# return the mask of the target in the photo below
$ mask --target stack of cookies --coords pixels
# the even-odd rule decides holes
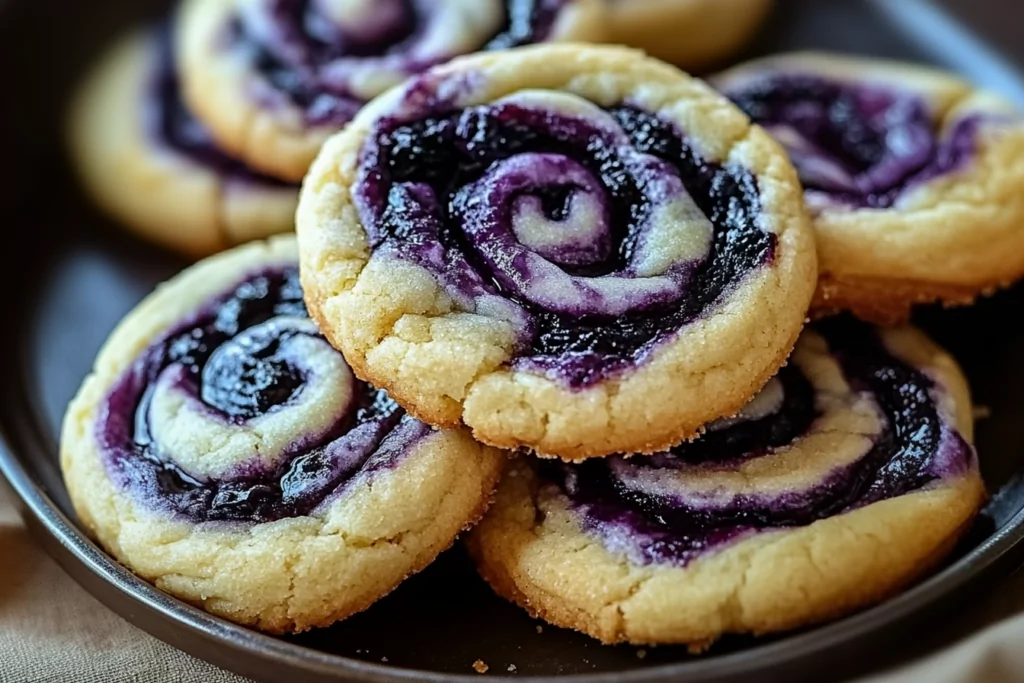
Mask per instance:
[[[368,607],[447,548],[461,532],[483,578],[501,595],[546,620],[611,643],[682,643],[701,650],[725,633],[770,633],[831,619],[886,598],[936,566],[970,525],[986,496],[972,442],[973,420],[968,384],[952,358],[905,322],[917,303],[966,304],[1024,274],[1024,119],[1000,99],[944,73],[832,55],[783,55],[748,63],[703,82],[685,73],[734,49],[759,22],[767,3],[684,0],[442,3],[188,0],[171,23],[122,44],[87,83],[71,118],[74,157],[98,200],[140,231],[192,255],[219,251],[157,289],[116,328],[67,412],[62,441],[63,473],[82,524],[114,557],[161,589],[226,618],[276,634],[322,627]],[[697,8],[744,6],[744,22]],[[222,249],[294,226],[296,234]]]
[[[92,70],[75,101],[68,133],[81,180],[102,207],[135,233],[190,258],[202,257],[245,242],[293,230],[298,187],[324,140],[344,127],[367,102],[409,77],[460,55],[556,41],[617,42],[639,44],[690,69],[715,62],[738,48],[758,27],[770,8],[770,0],[536,0],[443,0],[439,3],[404,0],[187,0],[166,21],[124,37]],[[677,40],[680,29],[690,35],[686,41]]]

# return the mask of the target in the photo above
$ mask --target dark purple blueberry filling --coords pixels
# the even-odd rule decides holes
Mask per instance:
[[[607,110],[627,137],[632,153],[649,155],[665,168],[640,167],[623,157],[623,141],[583,119],[507,104],[474,108],[409,123],[383,123],[374,142],[364,150],[363,169],[370,169],[359,190],[374,216],[366,225],[374,248],[423,265],[467,292],[498,294],[517,303],[530,313],[528,340],[521,345],[518,367],[538,369],[576,388],[591,384],[639,361],[652,346],[699,317],[753,270],[773,260],[776,237],[758,227],[759,193],[755,177],[745,169],[716,164],[700,157],[673,125],[632,106],[620,106]],[[650,189],[666,174],[675,174],[714,228],[709,256],[701,263],[674,270],[669,276],[679,283],[681,295],[637,301],[630,311],[606,315],[545,307],[517,295],[535,273],[512,253],[482,259],[480,243],[492,241],[493,234],[469,234],[465,204],[486,201],[463,192],[502,161],[534,154],[567,159],[582,166],[599,188],[608,217],[613,247],[581,264],[564,258],[559,265],[565,273],[591,278],[612,275],[633,278],[629,266],[646,220],[651,216]],[[527,194],[538,195],[549,219],[560,220],[568,197],[581,188],[561,180]],[[499,222],[506,226],[512,219],[506,214]]]
[[[944,426],[936,410],[933,381],[886,350],[871,327],[841,317],[818,323],[815,329],[826,338],[852,389],[873,396],[884,416],[884,427],[868,454],[853,465],[833,473],[825,483],[814,489],[771,500],[739,499],[727,506],[711,509],[694,509],[678,501],[625,487],[612,471],[616,462],[594,460],[578,465],[541,461],[537,466],[540,477],[557,485],[583,517],[586,526],[599,532],[613,527],[624,531],[641,561],[686,564],[706,550],[758,530],[804,526],[833,515],[917,490],[942,477],[949,466],[961,469],[973,458],[973,450],[959,434]],[[810,384],[794,366],[788,366],[779,373],[786,396],[780,409],[759,420],[735,423],[648,459],[630,458],[629,465],[670,470],[685,464],[724,464],[762,455],[787,445],[807,432],[816,418]],[[950,462],[938,462],[944,439],[950,440],[955,451]]]
[[[780,409],[769,415],[757,420],[744,421],[725,428],[708,430],[697,440],[681,444],[664,453],[634,459],[630,462],[645,467],[670,469],[682,465],[694,465],[706,463],[720,464],[747,459],[768,453],[772,449],[790,443],[807,431],[818,415],[815,405],[814,390],[807,378],[793,365],[786,365],[776,375],[782,386],[783,403]]]
[[[198,523],[215,521],[260,523],[308,514],[359,471],[371,471],[392,466],[410,442],[427,434],[430,428],[410,418],[383,392],[356,381],[355,405],[327,432],[292,446],[289,454],[273,472],[254,466],[222,480],[201,480],[191,476],[166,457],[152,433],[148,415],[156,379],[173,363],[184,368],[178,384],[202,400],[206,408],[228,424],[237,424],[286,406],[306,382],[302,372],[277,352],[287,340],[288,331],[275,338],[250,337],[226,354],[218,353],[245,331],[278,316],[307,317],[296,267],[250,276],[233,291],[212,303],[188,324],[151,346],[113,389],[106,400],[96,432],[112,480],[148,506]]]
[[[389,0],[376,10],[383,16],[373,26],[349,31],[336,25],[310,0],[269,0],[267,13],[277,28],[274,37],[254,35],[242,20],[234,20],[230,29],[233,44],[241,46],[249,52],[254,67],[276,91],[287,96],[292,103],[304,110],[308,125],[343,125],[353,118],[365,101],[350,90],[343,81],[324,73],[332,61],[343,59],[389,59],[399,64],[406,74],[411,75],[459,55],[450,54],[421,59],[406,56],[421,38],[434,8],[421,0]],[[480,43],[479,50],[500,50],[544,41],[549,37],[567,0],[506,0],[504,21],[496,33]]]
[[[754,121],[767,127],[789,150],[805,188],[826,193],[839,202],[859,207],[888,208],[909,188],[956,170],[968,160],[975,150],[977,121],[970,118],[959,122],[947,136],[940,140],[936,136],[936,124],[924,100],[918,96],[866,85],[853,86],[810,75],[778,75],[759,79],[745,89],[729,93],[730,98]]]
[[[481,48],[485,50],[503,50],[545,41],[549,38],[559,15],[569,0],[506,0],[506,20],[500,31]]]
[[[187,109],[182,99],[179,78],[174,63],[172,34],[169,25],[164,24],[155,30],[158,58],[155,76],[150,90],[147,94],[147,107],[153,123],[153,134],[160,142],[197,162],[214,170],[224,176],[240,181],[284,187],[286,183],[253,170],[242,162],[229,156],[219,149],[206,129]]]
[[[233,346],[228,353],[215,352],[206,360],[199,377],[200,395],[204,403],[233,418],[250,419],[267,413],[274,407],[286,404],[303,386],[303,377],[291,364],[281,358],[279,354],[281,345],[295,334],[285,332],[280,335],[274,336],[267,334],[250,339],[242,354],[237,353]]]
[[[938,453],[943,431],[933,396],[934,383],[918,370],[896,359],[881,346],[875,332],[865,325],[854,323],[846,319],[835,319],[819,323],[818,328],[826,337],[852,388],[873,395],[887,418],[887,426],[865,460],[873,465],[873,474],[859,481],[858,491],[847,506],[864,505],[900,495],[921,488],[942,475],[931,467],[933,457]],[[966,443],[962,443],[966,455],[970,450]]]

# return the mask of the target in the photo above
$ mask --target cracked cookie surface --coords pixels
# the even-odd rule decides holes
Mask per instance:
[[[191,257],[205,256],[242,243],[293,230],[299,187],[260,174],[220,150],[203,127],[183,104],[173,60],[170,28],[165,24],[126,36],[103,57],[84,82],[75,101],[69,123],[69,144],[79,178],[96,202],[128,228],[147,239]]]
[[[436,425],[468,424],[477,439],[504,448],[524,447],[571,460],[619,452],[652,452],[691,437],[707,422],[737,411],[782,365],[802,327],[816,279],[814,248],[798,182],[782,149],[721,96],[674,68],[625,48],[549,45],[464,57],[424,74],[368,105],[346,130],[327,142],[305,182],[296,221],[304,286],[311,313],[359,376],[382,387],[419,418]]]
[[[505,455],[473,441],[465,430],[437,431],[405,414],[385,393],[356,380],[339,353],[326,342],[306,314],[298,279],[294,238],[247,245],[201,262],[162,286],[127,316],[108,340],[66,414],[61,439],[61,465],[70,496],[82,524],[117,560],[161,589],[227,619],[273,633],[295,632],[330,624],[367,607],[431,561],[482,514],[490,500]]]
[[[769,633],[836,618],[890,596],[935,566],[967,529],[985,497],[973,447],[971,406],[966,382],[952,359],[911,327],[876,331],[857,322],[832,320],[805,332],[790,363],[739,415],[711,425],[701,439],[660,454],[571,464],[522,458],[507,466],[494,506],[466,540],[480,571],[497,592],[556,625],[577,629],[608,643],[684,643],[699,651],[726,633]]]
[[[817,316],[848,310],[867,320],[889,324],[907,319],[914,304],[938,301],[948,305],[962,305],[1024,276],[1024,116],[1011,104],[996,94],[977,89],[955,75],[909,64],[820,53],[797,53],[770,57],[739,65],[712,79],[712,83],[784,144],[796,165],[815,224],[821,279],[813,307]]]

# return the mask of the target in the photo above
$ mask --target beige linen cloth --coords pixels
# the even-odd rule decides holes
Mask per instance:
[[[61,570],[29,537],[0,486],[0,683],[247,683],[245,679],[223,671],[172,648],[128,624],[91,597]],[[1010,683],[1024,680],[1024,615],[999,624],[915,664],[858,683]],[[974,604],[956,616],[959,632],[966,632],[975,624],[984,624],[1017,611],[1024,612],[1024,574],[1005,584],[990,601]]]

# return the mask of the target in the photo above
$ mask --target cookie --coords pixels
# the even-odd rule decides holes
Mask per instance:
[[[803,335],[791,361],[738,416],[713,424],[701,439],[654,456],[619,457],[576,464],[522,458],[508,467],[493,507],[466,540],[482,574],[498,593],[554,624],[584,632],[607,643],[684,644],[701,651],[725,633],[768,634],[838,617],[890,596],[935,566],[968,528],[985,495],[971,441],[972,419],[968,388],[954,361],[916,330],[906,327],[880,331],[846,318],[823,322]]]
[[[348,123],[365,102],[432,65],[478,50],[496,50],[540,41],[599,40],[605,31],[603,0],[443,0],[434,3],[403,0],[323,0],[311,3],[286,3],[279,0],[186,0],[181,16],[181,58],[186,99],[224,147],[269,174],[296,181],[301,180],[324,140]]]
[[[311,312],[360,377],[386,388],[396,400],[427,423],[446,427],[465,422],[480,441],[506,448],[524,447],[570,460],[619,452],[653,452],[695,435],[706,422],[735,412],[773,375],[788,355],[802,327],[816,279],[813,237],[794,170],[779,146],[708,86],[633,49],[553,44],[465,57],[412,80],[366,107],[347,129],[327,143],[306,180],[297,216],[303,279]]]
[[[774,5],[773,0],[603,0],[608,10],[608,41],[641,48],[652,56],[665,60],[688,70],[700,70],[721,61],[741,48],[758,30]]]
[[[241,243],[292,230],[299,187],[259,174],[217,148],[206,131],[182,104],[172,56],[170,30],[165,26],[136,32],[120,41],[94,68],[75,99],[69,123],[69,144],[77,174],[94,200],[127,227],[147,239],[191,257],[203,257]]]
[[[253,243],[203,261],[156,290],[120,324],[102,350],[91,373],[68,408],[61,438],[61,464],[67,488],[82,525],[120,562],[162,590],[224,618],[273,633],[296,632],[329,624],[364,609],[429,563],[486,509],[505,456],[473,441],[465,430],[438,432],[405,414],[385,393],[356,380],[341,356],[324,340],[306,314],[298,279],[294,238],[286,235],[267,243]]]
[[[1024,118],[999,96],[978,90],[953,75],[912,65],[815,53],[799,53],[767,58],[736,67],[712,81],[787,147],[800,175],[815,222],[822,279],[813,305],[818,316],[849,309],[861,318],[890,324],[907,319],[914,304],[937,301],[949,305],[971,303],[976,297],[1017,280],[1024,272],[1024,129]]]

